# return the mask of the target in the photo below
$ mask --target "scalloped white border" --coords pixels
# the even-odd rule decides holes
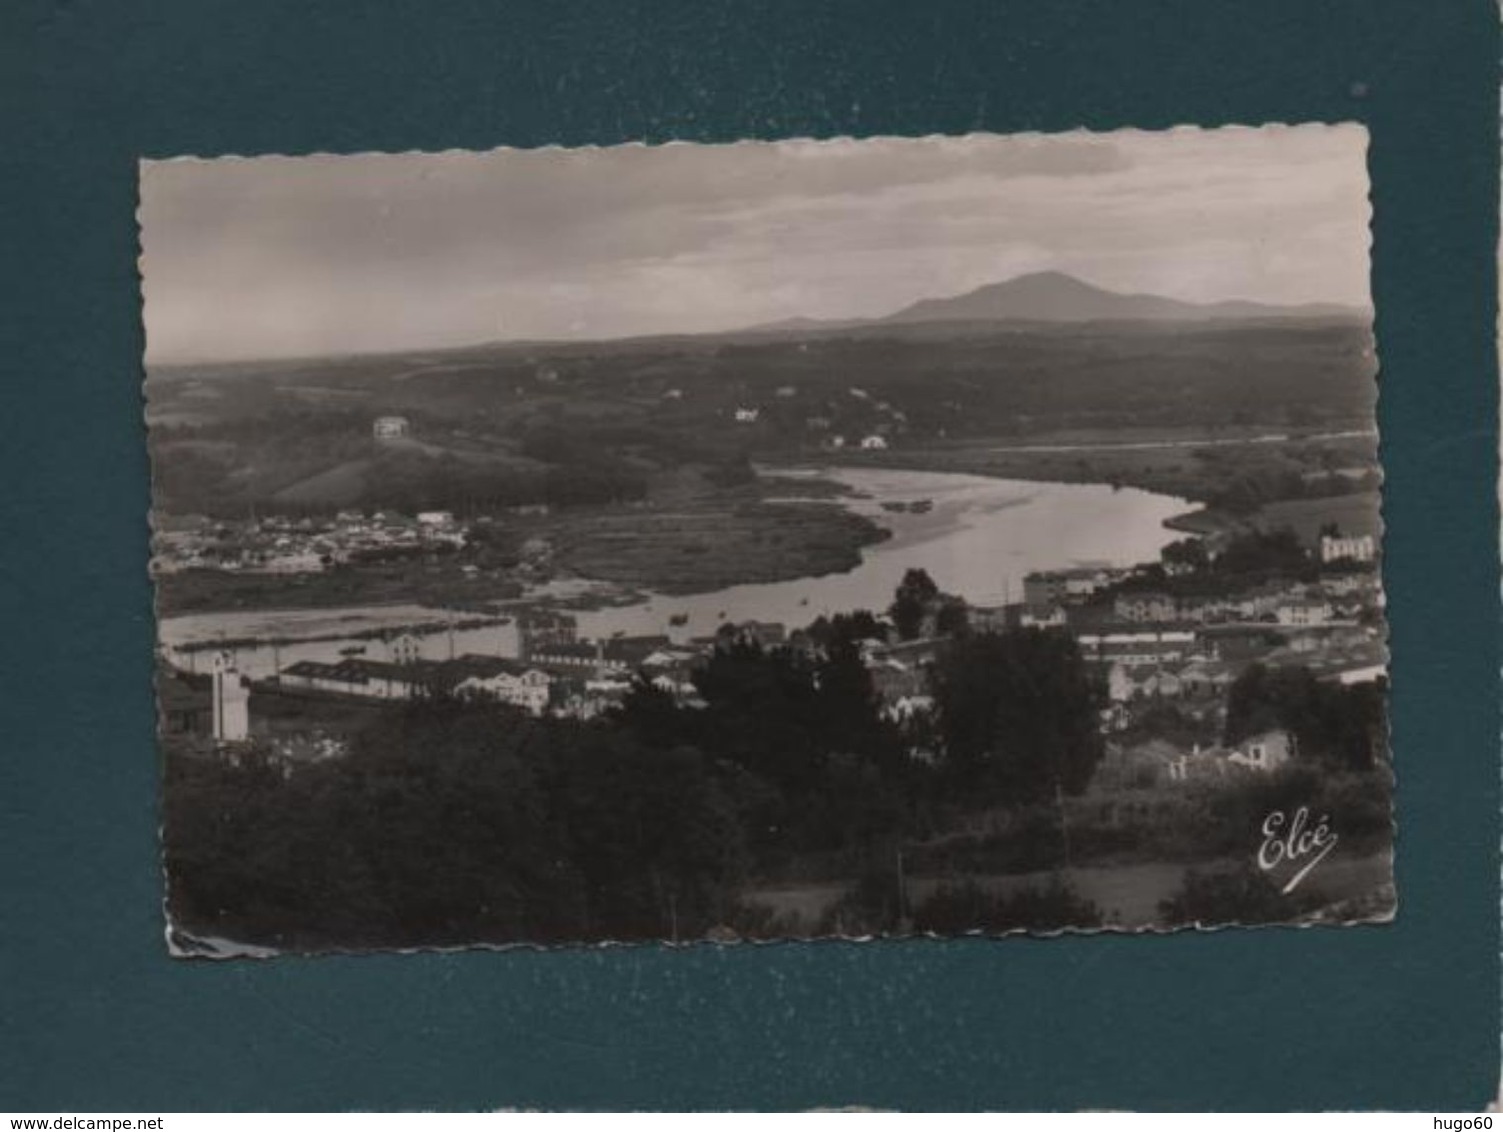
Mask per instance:
[[[1226,931],[1378,926],[1394,923],[1400,907],[1397,880],[1399,785],[1393,750],[1391,713],[1386,713],[1390,773],[1393,779],[1391,814],[1394,835],[1388,855],[1392,901],[1387,911],[1359,919],[1332,921],[1308,916],[1275,923],[1105,925],[1095,928],[1066,928],[1049,931],[1023,929],[1001,932],[971,931],[949,936],[927,933],[851,936],[793,936],[777,939],[661,941],[586,941],[552,944],[517,942],[395,948],[338,948],[283,951],[216,938],[213,951],[196,950],[178,943],[200,938],[173,925],[167,898],[168,877],[159,797],[158,841],[164,942],[171,957],[215,961],[238,959],[291,959],[501,952],[577,952],[607,949],[757,948],[812,944],[905,943],[919,941],[1054,939],[1064,936],[1163,936],[1190,933],[1218,934]],[[148,167],[157,165],[402,158],[486,157],[607,152],[620,149],[727,148],[772,148],[790,146],[858,147],[873,142],[919,143],[940,141],[960,146],[975,138],[1020,141],[1190,135],[1360,130],[1363,140],[1363,162],[1368,188],[1367,253],[1370,278],[1373,248],[1372,221],[1371,133],[1360,119],[1342,119],[1333,121],[1271,122],[1258,125],[1234,122],[1216,125],[1181,124],[1157,129],[1134,127],[1005,133],[977,129],[959,133],[792,136],[785,138],[745,138],[722,142],[676,139],[576,145],[500,146],[485,150],[461,148],[255,154],[187,155],[137,158],[137,283],[141,310],[145,312],[143,226],[140,179]],[[1378,539],[1384,543],[1387,529],[1383,467],[1384,440],[1381,429],[1381,358],[1377,345],[1380,315],[1369,287],[1378,397],[1374,407],[1374,425],[1378,430],[1379,502]],[[147,426],[146,369],[143,350],[140,387],[143,434]],[[155,532],[154,511],[147,510],[148,547]],[[154,621],[160,617],[155,579],[151,579]],[[1389,705],[1393,699],[1392,655],[1389,649]],[[153,709],[159,711],[154,666]],[[1384,642],[1386,651],[1390,633],[1385,611]],[[1386,594],[1380,574],[1380,593]]]

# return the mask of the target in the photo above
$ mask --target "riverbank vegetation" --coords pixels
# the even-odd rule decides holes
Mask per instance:
[[[890,537],[883,526],[832,501],[772,498],[789,492],[787,482],[776,477],[731,489],[706,488],[685,484],[658,502],[606,508],[578,507],[540,513],[482,516],[468,526],[465,546],[416,547],[399,554],[367,555],[314,572],[287,575],[202,568],[163,574],[157,578],[158,611],[165,616],[214,611],[321,608],[399,603],[463,609],[519,600],[532,584],[578,577],[598,584],[602,601],[644,591],[673,595],[708,592],[734,585],[785,581],[848,571],[860,564],[862,550]],[[833,495],[839,487],[821,479],[802,479],[797,490],[819,497]]]

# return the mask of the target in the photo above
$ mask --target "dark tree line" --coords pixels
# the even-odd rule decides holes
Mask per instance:
[[[1324,762],[1336,768],[1353,771],[1369,771],[1382,760],[1387,747],[1386,682],[1382,679],[1348,686],[1317,679],[1307,668],[1251,666],[1231,685],[1228,695],[1224,740],[1231,745],[1259,732],[1277,728],[1289,732],[1295,739],[1299,756],[1308,761]]]
[[[484,942],[667,938],[699,935],[726,916],[746,862],[732,792],[738,784],[697,750],[648,748],[620,729],[532,721],[496,706],[435,701],[412,705],[359,737],[348,757],[288,769],[253,751],[234,761],[169,758],[164,831],[172,912],[177,923],[193,931],[288,947],[381,946]]]
[[[969,628],[966,604],[961,598],[943,592],[924,569],[907,569],[887,613],[900,640],[912,640],[922,636],[937,635],[951,637],[964,635]]]
[[[1086,788],[1104,749],[1097,724],[1098,697],[1073,638],[1064,632],[1033,629],[1000,634],[979,634],[954,641],[936,673],[937,702],[949,776],[963,796],[1002,803],[1031,803],[1056,793],[1077,794]]]
[[[704,707],[689,708],[642,681],[615,714],[590,722],[529,718],[493,704],[456,701],[440,694],[400,707],[358,736],[345,757],[288,767],[252,750],[234,759],[169,756],[165,832],[173,918],[189,930],[285,947],[380,946],[479,942],[697,938],[719,925],[755,930],[738,898],[748,883],[791,876],[884,877],[904,840],[936,832],[937,816],[982,806],[1016,805],[1083,788],[1100,750],[1092,729],[1094,705],[1078,654],[1067,635],[1038,631],[959,638],[937,659],[939,757],[930,763],[910,757],[908,731],[882,716],[859,643],[874,619],[859,615],[824,623],[824,648],[812,654],[740,641],[724,641],[694,676]],[[975,904],[994,927],[1013,913],[969,896],[930,909],[937,926]],[[859,923],[887,923],[868,908]]]
[[[1313,582],[1319,579],[1320,565],[1290,527],[1235,532],[1218,554],[1211,555],[1200,538],[1189,538],[1169,543],[1161,552],[1161,561],[1102,591],[1102,598],[1124,593],[1159,591],[1182,597],[1219,596],[1275,580]],[[1179,567],[1178,571],[1170,574],[1166,567]]]

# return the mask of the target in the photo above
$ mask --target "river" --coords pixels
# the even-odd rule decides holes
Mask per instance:
[[[653,596],[635,604],[575,612],[582,636],[665,633],[677,640],[712,633],[721,623],[754,619],[801,627],[820,615],[859,609],[884,610],[907,568],[924,568],[941,589],[982,605],[1021,600],[1023,577],[1031,571],[1094,564],[1127,565],[1155,559],[1162,546],[1178,537],[1163,522],[1191,508],[1187,501],[1134,489],[1095,485],[1038,483],[950,473],[862,468],[812,468],[776,474],[789,483],[788,498],[799,498],[799,479],[816,477],[839,482],[852,492],[839,502],[892,531],[890,539],[863,549],[861,563],[849,572],[766,584],[746,585],[690,596]],[[358,634],[446,620],[445,612],[413,605],[332,610],[201,614],[165,619],[159,637],[170,659],[186,668],[197,662],[181,646],[215,640],[292,638],[294,643],[236,647],[239,669],[260,678],[301,659],[336,661],[345,649],[364,648],[372,659],[386,659],[386,645]],[[469,652],[516,657],[519,639],[514,623],[451,630],[441,626],[414,634],[424,657],[435,660]],[[891,512],[882,504],[931,503],[925,512]]]

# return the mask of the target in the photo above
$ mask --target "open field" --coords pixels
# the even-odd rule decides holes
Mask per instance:
[[[561,523],[552,528],[558,540],[555,560],[577,575],[669,594],[688,594],[738,585],[824,575],[850,570],[860,562],[860,548],[887,537],[881,526],[832,504],[759,504],[724,510],[712,506],[677,512],[633,511],[595,517],[588,523]]]

